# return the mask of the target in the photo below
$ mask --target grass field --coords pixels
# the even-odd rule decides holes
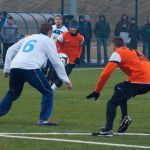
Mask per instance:
[[[115,71],[103,90],[100,97],[98,101],[90,100],[86,100],[85,96],[90,93],[93,89],[97,80],[99,73],[103,70],[97,69],[92,69],[88,70],[74,70],[71,76],[72,81],[74,86],[72,90],[68,91],[64,86],[56,92],[55,97],[54,107],[53,114],[53,120],[58,122],[61,124],[55,127],[49,126],[37,126],[36,123],[38,121],[40,109],[40,99],[41,95],[37,91],[33,89],[28,85],[25,85],[24,90],[22,94],[18,100],[14,104],[10,112],[5,116],[0,118],[0,150],[115,150],[150,149],[150,113],[149,109],[150,105],[150,97],[149,93],[145,95],[139,96],[129,101],[129,114],[133,121],[131,125],[128,130],[128,133],[135,133],[132,135],[121,135],[123,136],[116,135],[112,137],[92,137],[89,133],[99,130],[103,126],[105,125],[105,107],[107,100],[111,97],[115,84],[122,81],[126,79],[126,76],[122,74],[120,70]],[[8,86],[8,80],[3,78],[1,74],[0,81],[0,97],[2,98]],[[120,111],[118,108],[117,112],[117,116],[114,123],[114,132],[118,129],[120,118]],[[76,135],[72,134],[68,135],[59,133],[80,133]],[[137,133],[147,133],[144,135],[137,135]],[[28,134],[30,133],[41,133],[39,134]],[[59,134],[51,134],[55,132]],[[10,134],[12,133],[19,133],[17,134]],[[20,133],[27,133],[25,134],[18,134]],[[87,134],[80,134],[85,133]]]

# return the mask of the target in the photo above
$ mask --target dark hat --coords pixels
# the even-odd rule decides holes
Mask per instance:
[[[78,28],[78,22],[75,20],[71,20],[69,23],[69,28]]]

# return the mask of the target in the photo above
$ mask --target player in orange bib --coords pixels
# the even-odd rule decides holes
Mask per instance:
[[[128,80],[120,83],[116,85],[114,89],[114,93],[111,98],[107,103],[106,124],[105,128],[100,130],[99,132],[95,132],[91,134],[95,136],[103,135],[112,136],[113,134],[113,122],[115,118],[116,114],[116,110],[117,106],[120,106],[122,115],[122,119],[119,127],[118,132],[122,133],[126,131],[131,122],[131,120],[129,116],[128,117],[127,106],[127,101],[132,97],[136,97],[134,96],[139,95],[147,93],[150,89],[150,63],[146,57],[139,51],[133,50],[131,50],[124,45],[122,38],[118,37],[115,37],[113,41],[113,47],[114,51],[111,56],[108,63],[99,77],[98,81],[95,88],[94,92],[93,92],[87,96],[87,99],[92,98],[98,99],[99,95],[105,84],[116,67],[118,67],[128,76]]]
[[[67,64],[65,68],[67,73],[67,75],[71,75],[70,74],[75,66],[80,63],[80,57],[82,49],[82,45],[84,41],[84,37],[77,31],[78,27],[78,22],[76,20],[72,20],[70,23],[69,27],[69,31],[67,32],[63,32],[58,38],[56,42],[56,46],[58,51],[58,53],[65,53],[69,58],[69,64]],[[50,78],[52,82],[53,80],[54,82],[51,87],[54,92],[57,88],[58,88],[63,84],[61,80],[57,77],[56,73],[53,72]]]

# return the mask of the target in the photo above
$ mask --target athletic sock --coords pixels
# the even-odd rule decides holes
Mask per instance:
[[[55,83],[51,86],[51,87],[54,93],[58,88]]]

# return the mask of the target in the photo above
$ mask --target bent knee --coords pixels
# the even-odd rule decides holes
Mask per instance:
[[[17,99],[20,95],[20,93],[13,91],[9,90],[11,91],[8,91],[7,95],[9,95],[12,99],[13,101]]]

